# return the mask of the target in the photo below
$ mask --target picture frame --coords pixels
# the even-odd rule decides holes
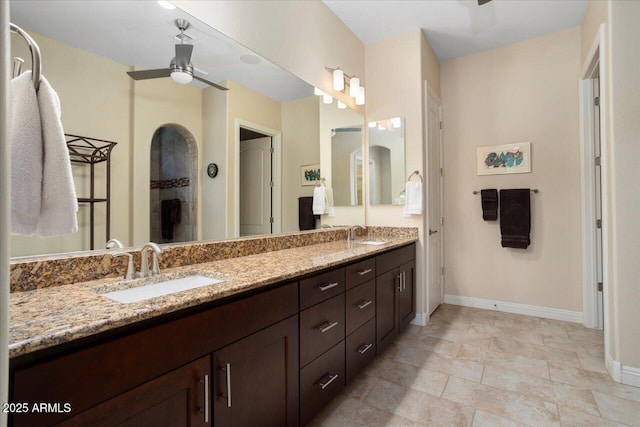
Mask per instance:
[[[320,166],[319,164],[314,164],[310,165],[305,165],[301,166],[301,186],[313,186],[320,182],[321,179]]]
[[[477,147],[477,175],[489,175],[506,174],[527,173],[531,172],[531,142],[518,143],[490,146]]]

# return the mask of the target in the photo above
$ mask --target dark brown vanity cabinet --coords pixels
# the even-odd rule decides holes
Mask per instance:
[[[377,354],[381,353],[397,336],[399,332],[411,322],[415,316],[416,291],[415,286],[415,244],[407,246],[376,257],[376,332]]]

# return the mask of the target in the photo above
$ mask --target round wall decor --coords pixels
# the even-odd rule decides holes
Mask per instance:
[[[210,163],[207,167],[207,173],[210,178],[214,178],[217,176],[218,172],[218,168],[217,164],[213,163]]]

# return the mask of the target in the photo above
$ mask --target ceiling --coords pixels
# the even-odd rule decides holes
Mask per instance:
[[[213,82],[232,80],[281,103],[313,94],[313,87],[215,30],[178,9],[168,10],[163,8],[155,1],[121,1],[117,0],[65,1],[51,0],[43,1],[15,0],[10,2],[10,14],[12,22],[28,31],[34,31],[63,43],[107,58],[121,64],[145,69],[168,68],[170,60],[175,56],[175,37],[179,32],[174,23],[175,18],[186,18],[192,26],[185,32],[194,38],[191,42],[194,46],[192,61],[198,75]],[[191,85],[202,89],[209,86],[194,80]],[[249,61],[259,59],[258,65],[243,62],[242,57]],[[43,62],[46,74],[46,55]],[[175,84],[167,77],[167,84]],[[198,73],[202,69],[206,74]]]
[[[420,27],[427,37],[438,59],[442,61],[510,44],[549,33],[566,29],[580,25],[586,8],[586,0],[494,0],[480,7],[476,0],[323,0],[326,5],[346,24],[363,43],[368,44],[410,31]]]

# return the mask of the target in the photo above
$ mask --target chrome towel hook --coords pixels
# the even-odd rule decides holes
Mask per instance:
[[[28,33],[13,23],[10,23],[10,31],[12,34],[16,34],[22,37],[27,43],[31,52],[32,66],[32,78],[35,90],[38,91],[40,83],[41,73],[41,58],[39,46]],[[14,73],[17,69],[19,73],[20,68],[15,62],[14,64]]]

